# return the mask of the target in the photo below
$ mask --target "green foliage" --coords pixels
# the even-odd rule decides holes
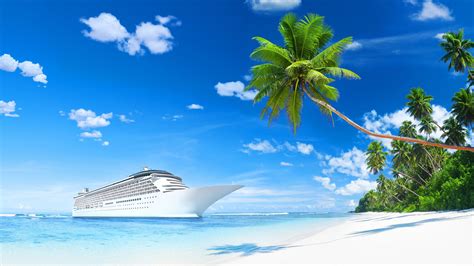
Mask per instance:
[[[474,152],[458,151],[449,158],[445,166],[440,171],[435,174],[426,187],[421,190],[421,196],[419,200],[420,210],[447,210],[473,208],[474,206]]]
[[[425,94],[424,90],[421,88],[413,88],[407,96],[408,101],[407,105],[408,109],[408,113],[416,119],[420,120],[423,118],[431,115],[433,111],[430,103],[434,97]]]
[[[459,92],[455,93],[454,97],[452,98],[453,104],[452,108],[452,112],[460,123],[468,127],[472,127],[473,122],[474,124],[474,93],[468,88],[464,89],[461,89]],[[474,73],[471,74],[472,70],[471,69],[470,75],[474,75]]]
[[[360,200],[355,212],[376,211],[386,211],[405,212],[443,210],[456,210],[470,208],[474,208],[474,153],[467,151],[458,151],[452,154],[441,148],[415,144],[394,140],[390,152],[393,178],[385,177],[382,173],[377,179],[377,189],[367,192]],[[466,126],[472,125],[472,92],[468,89],[463,89],[455,94],[453,98],[453,115],[445,121],[442,127],[436,125],[431,116],[432,112],[431,103],[432,97],[425,94],[421,88],[411,89],[407,99],[408,112],[417,122],[418,126],[409,121],[405,121],[401,124],[399,135],[409,137],[423,139],[435,132],[438,128],[443,132],[442,137],[447,144],[460,145],[465,144],[468,132]],[[370,143],[366,152],[367,156],[366,162],[369,170],[376,175],[386,166],[387,153],[380,142],[375,141]],[[438,139],[432,139],[433,142],[442,142]]]
[[[453,117],[451,117],[444,121],[443,130],[444,132],[442,136],[443,138],[447,138],[445,142],[448,144],[455,145],[462,145],[466,143],[467,131],[462,125],[461,122],[460,122]]]
[[[445,210],[457,210],[470,208],[474,208],[474,153],[466,151],[457,151],[449,157],[443,167],[433,175],[426,185],[422,186],[417,189],[418,197],[411,195],[403,195],[399,194],[397,198],[403,201],[386,201],[397,194],[397,187],[388,185],[392,180],[381,176],[377,179],[378,185],[377,189],[369,192],[364,195],[359,202],[356,212],[375,211],[394,211],[403,212],[422,211]]]
[[[301,122],[301,113],[304,95],[309,94],[313,98],[325,103],[339,99],[339,91],[330,84],[337,78],[359,79],[358,75],[350,70],[339,67],[340,57],[346,46],[352,42],[352,38],[349,37],[328,45],[333,36],[332,30],[324,23],[324,17],[313,14],[308,14],[302,19],[298,20],[295,14],[289,13],[282,18],[279,24],[279,30],[284,42],[284,48],[261,37],[253,37],[260,45],[251,53],[250,58],[264,62],[252,68],[252,79],[246,89],[255,88],[258,92],[253,101],[258,102],[268,97],[268,101],[261,113],[262,117],[268,115],[270,123],[281,111],[285,108],[294,133]],[[320,109],[324,114],[332,115],[330,111],[319,103]]]
[[[445,62],[449,61],[448,70],[454,69],[457,72],[464,72],[468,67],[472,67],[473,57],[468,50],[474,47],[474,42],[468,39],[464,39],[464,31],[465,30],[461,29],[457,32],[449,32],[443,35],[443,42],[439,45],[444,49],[446,53],[441,59]]]
[[[374,141],[369,144],[366,154],[367,156],[366,161],[369,169],[372,173],[376,174],[383,169],[384,166],[386,161],[386,156],[389,154],[383,150],[383,147],[381,142]]]

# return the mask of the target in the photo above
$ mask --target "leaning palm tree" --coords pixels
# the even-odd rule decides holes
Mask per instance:
[[[382,143],[377,141],[374,141],[369,144],[366,154],[367,156],[366,161],[368,168],[373,174],[377,174],[379,172],[384,168],[386,160],[386,156],[388,155],[388,152],[385,152],[383,148]]]
[[[418,138],[419,137],[417,133],[416,126],[410,121],[403,121],[402,124],[399,129],[399,134],[404,137],[414,138]]]
[[[445,62],[449,61],[448,70],[454,69],[457,72],[463,72],[467,69],[472,65],[473,58],[468,49],[474,48],[474,42],[468,39],[464,39],[464,30],[460,29],[457,33],[455,32],[449,32],[443,35],[443,42],[439,45],[444,49],[446,53],[441,59]]]
[[[383,150],[382,142],[374,141],[369,144],[366,154],[367,155],[366,160],[368,170],[372,173],[375,174],[379,173],[385,167],[386,157],[389,154]],[[402,184],[396,183],[397,185],[402,187],[404,189],[418,196],[416,193],[404,185]],[[403,175],[404,177],[408,177],[409,176]]]
[[[422,88],[413,88],[407,96],[408,101],[407,105],[408,109],[407,108],[408,113],[416,119],[420,120],[424,117],[431,115],[433,111],[430,103],[434,97],[428,95],[427,96]]]
[[[445,133],[443,133],[442,138],[446,138],[445,142],[449,144],[456,145],[464,145],[466,142],[466,138],[467,134],[466,130],[459,121],[452,117],[451,117],[444,121],[444,123],[443,128]]]
[[[256,88],[258,92],[253,101],[258,102],[268,96],[268,100],[262,112],[262,117],[269,114],[269,121],[276,117],[282,109],[286,109],[291,125],[292,123],[294,133],[301,122],[301,111],[305,95],[319,106],[322,112],[330,115],[335,114],[357,129],[371,136],[417,143],[445,148],[474,151],[474,148],[452,146],[439,143],[432,143],[425,140],[375,133],[364,128],[353,121],[330,105],[330,101],[338,100],[339,94],[337,89],[331,85],[335,78],[342,77],[342,78],[359,79],[358,75],[347,69],[339,67],[340,57],[347,45],[353,40],[349,37],[328,45],[333,35],[331,29],[324,24],[323,17],[313,14],[309,14],[303,19],[298,21],[294,14],[289,14],[283,17],[279,25],[279,30],[284,40],[285,47],[279,46],[262,37],[253,38],[261,45],[252,52],[251,58],[265,62],[252,68],[252,79],[246,89]]]
[[[455,117],[461,124],[471,128],[474,123],[474,93],[468,88],[462,89],[453,96],[452,101],[453,101],[452,112]]]
[[[474,86],[474,69],[470,69],[469,71],[468,69],[467,87],[470,88]]]
[[[435,123],[432,118],[431,116],[424,116],[426,117],[422,117],[420,121],[420,126],[419,131],[420,133],[424,133],[429,137],[432,133],[436,131],[436,128]]]
[[[413,163],[413,146],[405,142],[394,140],[396,141],[392,141],[391,145],[392,147],[391,152],[393,156],[392,160],[394,169],[402,169]]]

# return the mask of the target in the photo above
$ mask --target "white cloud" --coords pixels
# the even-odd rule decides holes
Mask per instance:
[[[250,5],[253,10],[256,11],[270,12],[273,11],[285,11],[293,9],[297,7],[301,4],[301,0],[249,0]]]
[[[350,207],[354,207],[358,206],[358,203],[354,200],[350,200],[346,202],[346,206]]]
[[[417,5],[418,4],[417,0],[404,0],[405,3],[412,5]]]
[[[443,40],[443,36],[447,33],[438,33],[433,37],[439,40]]]
[[[162,119],[165,120],[176,121],[181,119],[185,117],[182,115],[176,114],[178,115],[168,115],[162,116]]]
[[[243,77],[245,81],[250,81],[252,79],[252,75],[250,74],[246,74],[248,75],[244,75]]]
[[[215,89],[216,89],[218,94],[222,96],[234,96],[239,98],[242,100],[253,100],[257,93],[257,91],[255,90],[244,91],[245,87],[245,85],[240,81],[230,81],[232,82],[227,82],[223,83],[219,82],[215,85]]]
[[[17,69],[19,62],[12,57],[8,54],[2,54],[4,55],[0,56],[0,70],[3,70],[9,72],[13,72]]]
[[[393,130],[396,134],[404,121],[409,121],[415,124],[416,128],[419,129],[418,122],[414,118],[410,116],[407,110],[407,107],[402,108],[393,112],[382,115],[378,115],[376,111],[374,110],[364,114],[363,118],[364,122],[364,127],[374,132],[379,133],[393,135]],[[433,104],[432,107],[433,111],[432,116],[433,120],[439,125],[442,125],[445,120],[449,118],[450,112],[445,108],[439,105]],[[382,139],[369,136],[369,138],[378,140],[383,142],[381,143],[390,150],[391,147],[391,139]],[[436,130],[429,136],[436,138],[441,138],[442,133],[436,126]]]
[[[174,21],[173,26],[181,26],[182,22],[180,21],[174,16],[168,15],[170,16],[161,16],[157,15],[155,18],[160,24],[164,25]]]
[[[87,132],[82,132],[80,135],[81,137],[86,138],[95,138],[100,139],[102,137],[102,133],[100,131],[94,130],[95,131]]]
[[[412,47],[418,47],[421,41],[428,40],[433,38],[437,32],[430,30],[429,31],[425,31],[413,33],[397,35],[381,37],[362,39],[358,39],[350,45],[346,46],[345,50],[358,50],[362,49],[365,50],[376,51],[382,54],[407,52],[409,51],[416,52],[416,50],[408,48]]]
[[[375,181],[370,181],[362,179],[359,178],[359,179],[351,181],[351,182],[347,184],[343,187],[336,190],[335,193],[337,194],[346,196],[351,195],[364,193],[368,191],[376,188],[377,184]]]
[[[127,116],[122,114],[120,115],[119,116],[119,120],[124,123],[131,123],[135,122],[135,121],[126,117]]]
[[[110,144],[110,142],[108,141],[103,141],[102,144],[102,146],[109,146]]]
[[[441,20],[449,21],[454,20],[448,7],[440,3],[435,3],[431,0],[425,0],[422,5],[422,8],[420,12],[413,15],[412,18],[415,20],[423,21],[434,20],[438,19]]]
[[[48,82],[47,77],[43,72],[43,68],[40,64],[36,63],[32,63],[31,61],[24,61],[20,63],[16,60],[9,54],[3,54],[0,58],[0,69],[9,72],[15,72],[18,67],[21,71],[21,74],[26,77],[32,77],[34,82],[39,82],[45,84]]]
[[[320,182],[323,187],[331,191],[335,190],[336,189],[336,185],[333,183],[331,183],[331,179],[328,177],[314,176],[314,180]]]
[[[120,41],[128,38],[130,34],[128,32],[125,27],[121,25],[120,21],[113,15],[109,13],[102,13],[96,17],[91,17],[87,19],[82,18],[80,21],[90,27],[90,31],[83,30],[83,33],[85,36],[97,41],[102,42],[111,42]]]
[[[257,151],[263,153],[274,153],[278,151],[268,140],[262,140],[256,139],[255,141],[248,144],[245,144],[243,145],[247,152],[248,150]]]
[[[402,109],[396,111],[392,113],[385,114],[382,116],[378,115],[376,111],[374,110],[365,114],[363,118],[364,120],[364,127],[376,133],[392,135],[392,132],[388,129],[397,129],[401,126],[404,121],[409,121],[413,123],[417,122],[408,114],[406,106]],[[382,142],[382,143],[386,148],[391,149],[391,139],[383,139],[369,136],[370,139],[374,139]]]
[[[153,54],[162,54],[167,52],[172,49],[172,43],[171,41],[173,38],[169,29],[162,25],[158,24],[158,25],[147,22],[142,22],[136,29],[134,36],[132,37],[134,42],[138,44],[143,44]],[[136,49],[126,51],[132,55],[135,53]]]
[[[188,105],[187,108],[191,110],[202,110],[205,108],[201,105],[197,104],[193,104],[195,103]]]
[[[83,31],[84,35],[94,40],[102,42],[116,42],[118,46],[119,50],[126,52],[130,55],[144,54],[143,46],[147,48],[151,54],[162,54],[171,51],[173,45],[172,41],[173,37],[170,30],[165,25],[176,19],[174,16],[165,16],[167,17],[158,16],[154,17],[158,21],[158,25],[151,22],[143,22],[136,26],[135,32],[129,33],[116,17],[108,13],[102,13],[98,16],[79,20],[90,27],[90,31]],[[181,21],[178,21],[172,25],[177,26],[181,25]]]
[[[279,143],[275,141],[271,141],[275,144],[271,144],[268,140],[255,139],[255,141],[251,143],[243,145],[245,149],[241,150],[248,154],[250,150],[259,151],[263,153],[274,153],[280,151],[284,151],[286,150],[290,152],[297,152],[305,155],[309,155],[314,152],[315,152],[314,148],[312,144],[302,143],[303,142],[298,142],[294,145],[286,141],[282,144],[277,144]]]
[[[105,127],[109,125],[110,125],[110,123],[109,119],[111,119],[113,115],[112,113],[106,113],[102,114],[99,116],[96,115],[96,113],[90,110],[86,110],[82,108],[76,110],[72,109],[69,114],[69,119],[77,122],[77,126],[82,129],[96,128]]]
[[[296,146],[289,143],[290,142],[285,141],[283,144],[280,148],[283,149],[283,148],[286,149],[291,152],[297,151],[297,147]]]
[[[17,114],[15,114],[16,106],[16,102],[14,101],[9,101],[7,102],[0,100],[0,115],[3,115],[7,117],[19,117],[19,115]]]
[[[37,64],[30,62],[32,61],[26,61],[19,63],[18,66],[22,72],[21,73],[23,76],[28,77],[33,77],[34,82],[40,82],[44,84],[45,84],[49,81],[47,81],[47,76],[43,74],[42,68],[43,70],[43,68],[40,64],[36,63]]]
[[[314,150],[314,149],[313,145],[309,144],[308,144],[297,142],[297,148],[298,152],[302,153],[303,154],[307,155],[311,154]]]
[[[326,163],[329,168],[323,170],[323,174],[331,174],[337,172],[347,175],[362,178],[367,178],[369,175],[369,171],[365,162],[366,158],[366,154],[362,151],[357,148],[358,147],[353,147],[353,149],[346,152],[341,153],[340,157],[326,156]]]
[[[445,120],[447,120],[450,116],[450,112],[445,108],[441,106],[437,105],[432,105],[433,112],[432,115],[433,120],[439,125],[442,126]],[[431,135],[436,138],[441,138],[442,132],[436,126],[436,131]]]
[[[358,50],[362,48],[363,46],[360,42],[356,41],[353,42],[349,44],[344,48],[347,50]]]
[[[34,77],[43,73],[42,71],[42,67],[37,63],[36,64],[31,62],[32,61],[24,61],[18,65],[21,71],[22,71],[21,74],[26,77]]]
[[[60,110],[59,113],[60,116],[66,116],[66,113],[64,111]]]
[[[47,84],[48,83],[47,78],[48,77],[44,74],[40,74],[35,76],[34,75],[33,79],[35,82],[39,82],[45,84]]]
[[[282,161],[281,163],[280,161],[280,164],[281,166],[290,167],[294,165],[291,163]]]

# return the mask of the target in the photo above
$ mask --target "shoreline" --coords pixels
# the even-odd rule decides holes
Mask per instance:
[[[267,244],[259,244],[251,254],[242,254],[220,261],[216,261],[214,265],[229,265],[286,264],[290,265],[305,264],[444,264],[473,265],[473,241],[474,209],[459,211],[425,212],[401,213],[360,213],[346,221],[329,227],[315,233],[308,232],[301,238],[279,243]]]

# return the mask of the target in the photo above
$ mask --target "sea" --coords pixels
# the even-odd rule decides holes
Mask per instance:
[[[287,244],[351,218],[355,214],[341,213],[218,213],[206,214],[200,218],[73,218],[69,215],[33,214],[0,215],[0,265],[19,264],[44,265],[49,264],[150,264],[203,264],[224,262],[239,256],[248,256],[260,252],[271,252],[284,248]]]

